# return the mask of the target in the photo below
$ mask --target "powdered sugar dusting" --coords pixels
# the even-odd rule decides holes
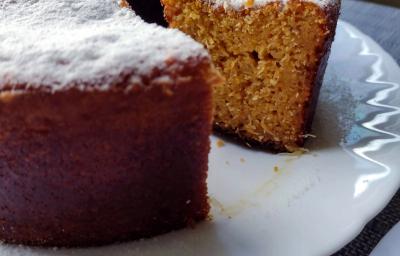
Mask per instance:
[[[264,5],[270,3],[278,2],[284,5],[291,1],[289,0],[202,0],[216,6],[217,7],[223,7],[226,9],[234,9],[238,10],[242,9],[247,8],[259,7]],[[301,1],[307,2],[311,2],[316,4],[322,7],[325,7],[329,5],[338,3],[340,1],[338,0],[303,0]]]
[[[110,85],[123,73],[133,74],[132,81],[140,80],[140,76],[148,74],[155,68],[161,69],[167,66],[167,62],[173,59],[184,61],[191,57],[200,58],[208,57],[206,50],[200,45],[184,34],[176,30],[162,28],[152,24],[147,24],[127,8],[121,8],[116,0],[4,0],[0,2],[0,88],[9,85],[26,84],[32,87],[43,85],[49,86],[54,90],[61,89],[72,83],[76,85],[99,82],[102,89]]]

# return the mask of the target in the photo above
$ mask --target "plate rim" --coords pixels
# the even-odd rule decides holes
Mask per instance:
[[[377,125],[383,125],[389,121],[371,124],[372,122],[379,114],[386,118],[394,116],[400,119],[400,107],[388,104],[379,104],[382,100],[380,96],[383,93],[391,96],[391,91],[400,91],[400,83],[396,81],[391,81],[393,75],[389,74],[389,80],[381,80],[382,74],[376,74],[373,69],[367,76],[365,82],[370,83],[390,85],[390,88],[384,88],[374,91],[373,96],[362,100],[361,103],[377,107],[381,109],[386,108],[391,110],[380,112],[360,120],[357,124],[365,129],[371,130],[382,135],[391,136],[395,140],[386,142],[384,146],[397,142],[397,147],[400,147],[400,134],[396,134],[385,130],[385,128],[378,128]],[[352,38],[357,39],[361,42],[362,49],[358,53],[358,55],[367,56],[372,56],[377,58],[371,66],[377,66],[379,70],[384,63],[397,68],[400,75],[400,66],[389,53],[372,38],[353,25],[346,21],[339,19],[338,24],[342,25],[347,34]],[[365,228],[367,224],[378,216],[388,205],[394,196],[400,188],[400,180],[398,178],[396,188],[391,191],[389,196],[374,204],[368,213],[360,214],[360,220],[354,223],[346,238],[341,240],[346,242],[337,243],[336,249],[330,253],[330,255],[335,253],[344,248],[351,242],[357,238]],[[370,157],[366,156],[365,152],[357,152],[358,143],[349,147],[342,147],[352,155],[363,158],[364,160],[381,164],[382,163]],[[388,70],[388,73],[393,72]],[[368,140],[370,142],[375,140]]]

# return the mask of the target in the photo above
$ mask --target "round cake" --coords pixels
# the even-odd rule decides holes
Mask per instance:
[[[130,9],[125,1],[103,0],[4,0],[0,5],[0,240],[19,244],[53,246],[78,246],[97,245],[152,236],[185,227],[206,218],[209,210],[206,185],[209,142],[212,118],[212,86],[221,81],[204,47],[179,31],[147,24]]]

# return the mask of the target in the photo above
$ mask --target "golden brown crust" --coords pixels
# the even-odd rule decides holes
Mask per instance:
[[[216,135],[224,137],[226,139],[230,139],[236,142],[238,142],[245,146],[249,148],[264,150],[273,153],[280,153],[287,152],[288,150],[282,143],[278,142],[274,142],[270,141],[266,142],[261,142],[245,136],[242,136],[242,134],[238,133],[233,130],[222,127],[215,124],[213,126],[213,130]]]
[[[137,90],[126,90],[127,85],[124,81],[107,91],[96,91],[71,89],[62,91],[35,90],[3,91],[0,95],[0,240],[11,243],[47,246],[64,246],[68,247],[97,245],[152,236],[180,228],[205,219],[209,211],[206,182],[208,165],[209,141],[212,115],[211,84],[219,79],[209,62],[205,61],[194,66],[184,64],[171,83],[148,81],[148,86],[137,87]]]

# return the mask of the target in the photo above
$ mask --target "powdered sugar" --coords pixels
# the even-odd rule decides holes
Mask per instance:
[[[285,4],[286,4],[291,0],[202,0],[204,1],[214,5],[217,7],[223,7],[226,9],[235,9],[237,10],[245,8],[256,7],[262,6],[266,4],[275,2],[279,2],[284,5]],[[311,2],[323,7],[327,6],[331,4],[335,4],[339,2],[339,0],[301,0],[307,2]]]
[[[146,24],[130,10],[119,7],[118,1],[112,0],[2,0],[0,4],[0,87],[7,85],[27,84],[33,87],[43,85],[49,86],[54,90],[61,89],[72,83],[77,86],[87,83],[99,82],[102,89],[113,83],[123,73],[133,74],[132,80],[139,80],[141,75],[146,75],[155,68],[161,69],[167,66],[166,62],[175,59],[179,61],[184,61],[191,57],[208,57],[207,53],[202,46],[177,30],[165,29],[152,24]]]

